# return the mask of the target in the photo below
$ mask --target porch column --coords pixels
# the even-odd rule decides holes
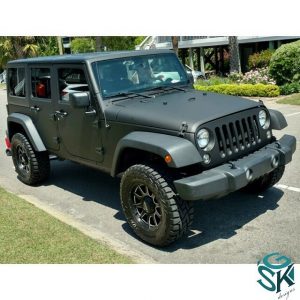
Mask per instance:
[[[204,55],[204,50],[201,46],[200,51],[200,69],[203,74],[205,74],[205,70]]]
[[[194,69],[193,56],[193,49],[191,48],[189,48],[189,66],[193,69]]]

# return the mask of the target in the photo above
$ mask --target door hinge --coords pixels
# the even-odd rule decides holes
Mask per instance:
[[[54,143],[56,144],[60,144],[61,141],[59,137],[53,137]]]
[[[98,155],[103,155],[104,154],[104,150],[103,147],[99,147],[97,148],[96,149],[96,153],[100,154]]]

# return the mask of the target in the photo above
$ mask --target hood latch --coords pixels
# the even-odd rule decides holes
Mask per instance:
[[[188,126],[187,122],[182,122],[179,134],[179,136],[183,137],[187,131],[188,127]]]

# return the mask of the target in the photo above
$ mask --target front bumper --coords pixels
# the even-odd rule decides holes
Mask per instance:
[[[296,148],[296,141],[295,137],[289,135],[285,135],[279,140],[267,145],[261,149],[249,155],[237,160],[203,172],[199,174],[174,181],[175,188],[180,197],[185,200],[195,200],[217,198],[225,195],[229,193],[240,189],[244,187],[254,180],[270,172],[279,166],[285,165],[291,161]]]

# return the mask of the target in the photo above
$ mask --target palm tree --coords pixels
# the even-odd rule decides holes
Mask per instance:
[[[30,57],[37,56],[39,52],[39,46],[36,41],[35,37],[31,36],[15,36],[13,37],[0,37],[0,67],[3,68],[9,60],[27,57]]]

